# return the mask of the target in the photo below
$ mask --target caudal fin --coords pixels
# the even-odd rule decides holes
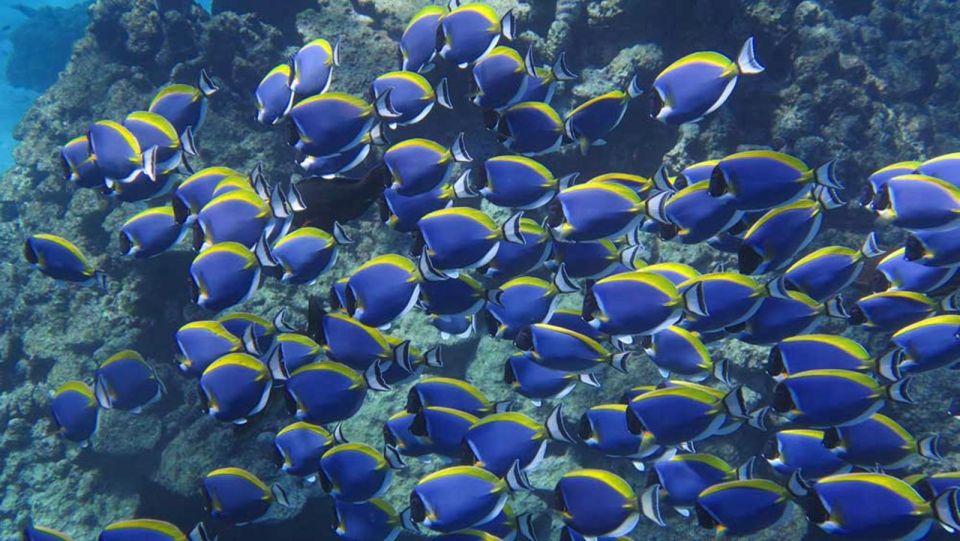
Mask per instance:
[[[750,36],[744,43],[737,58],[737,65],[741,74],[751,75],[762,73],[766,68],[757,60],[754,45],[754,37]]]

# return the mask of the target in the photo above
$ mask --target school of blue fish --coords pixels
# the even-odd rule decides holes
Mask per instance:
[[[222,165],[193,170],[205,111],[219,89],[215,77],[201,71],[197,84],[164,86],[146,107],[119,120],[101,120],[60,149],[67,181],[127,204],[149,200],[118,231],[121,254],[139,259],[161,256],[192,232],[193,260],[185,271],[195,304],[209,311],[211,319],[184,323],[175,334],[180,373],[196,381],[204,413],[228,425],[255,422],[271,400],[286,401],[291,422],[274,436],[278,468],[329,494],[338,538],[353,541],[393,540],[405,530],[444,540],[507,541],[547,537],[543,516],[562,521],[564,541],[625,539],[644,518],[660,526],[695,515],[700,526],[730,536],[750,535],[778,525],[798,507],[813,525],[838,538],[914,540],[935,528],[960,529],[960,472],[909,474],[917,460],[941,460],[946,445],[937,434],[912,435],[882,410],[888,402],[912,403],[910,384],[914,374],[960,365],[960,298],[947,287],[960,267],[960,153],[883,166],[868,178],[859,206],[906,234],[903,246],[881,247],[873,232],[858,246],[831,246],[808,251],[828,212],[845,204],[834,161],[812,167],[797,157],[770,150],[751,150],[648,175],[612,172],[586,180],[574,172],[553,172],[537,159],[569,145],[586,155],[594,145],[616,144],[616,130],[629,107],[669,126],[698,121],[724,105],[741,77],[763,73],[750,37],[734,60],[718,52],[694,52],[670,64],[645,87],[635,78],[623,88],[588,100],[561,114],[550,105],[558,84],[578,78],[561,54],[552,65],[538,65],[532,47],[522,52],[508,45],[517,33],[515,18],[482,2],[422,8],[399,38],[400,66],[375,78],[365,98],[337,92],[334,75],[341,67],[339,42],[316,39],[268,72],[254,90],[257,122],[281,126],[306,180],[271,183],[261,166],[246,174]],[[153,364],[131,349],[101,360],[90,380],[66,382],[51,393],[50,411],[61,437],[84,446],[94,435],[102,408],[138,413],[166,396]],[[288,493],[234,464],[224,464],[199,480],[206,515],[189,534],[166,522],[138,517],[104,526],[100,541],[214,539],[207,527],[267,521],[274,506],[289,506]],[[372,183],[381,221],[410,238],[410,254],[380,254],[349,270],[337,265],[339,251],[351,249],[350,225],[319,215],[316,186],[340,182]],[[388,330],[412,309],[425,313],[442,341],[482,333],[516,346],[503,365],[502,389],[483,390],[464,380],[442,376],[442,345],[422,350]],[[462,134],[450,143],[402,135],[436,109],[477,108],[504,153],[475,164]],[[53,280],[109,288],[107,277],[68,239],[38,231],[24,241],[24,259]],[[266,279],[307,287],[330,273],[337,278],[328,295],[310,295],[306,326],[291,326],[284,310],[265,316],[228,310],[252,296]],[[642,473],[628,480],[610,471],[588,468],[567,471],[553,487],[534,487],[528,478],[550,449],[562,453],[571,447],[632,464]],[[749,406],[734,376],[738,360],[712,354],[707,344],[733,340],[769,347],[769,392]],[[362,410],[367,393],[389,393],[407,381],[413,384],[383,424],[383,442],[350,442],[339,425]],[[681,262],[643,260],[661,242],[704,244],[734,256],[737,268],[696,269]],[[738,466],[696,450],[697,442],[742,430],[762,431],[767,439],[761,454]],[[382,497],[406,462],[429,455],[442,457],[448,465],[415,480],[406,510],[395,509]],[[561,399],[579,385],[598,387],[607,376],[632,383],[620,402],[567,413]],[[826,318],[889,336],[889,349],[871,353],[851,338],[815,332]],[[541,515],[515,514],[509,501],[517,492],[534,492],[553,509]],[[24,540],[69,540],[55,525],[28,525]],[[631,363],[653,362],[662,382],[630,380]],[[518,400],[551,405],[539,419],[511,410]],[[468,94],[456,96],[440,73],[467,82]],[[583,300],[581,309],[559,308],[562,297]],[[486,213],[496,207],[509,211],[501,222]],[[360,179],[345,176],[373,160]],[[960,401],[945,414],[960,416]]]

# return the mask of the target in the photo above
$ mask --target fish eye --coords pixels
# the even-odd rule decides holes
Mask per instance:
[[[510,362],[505,362],[504,364],[503,381],[505,384],[510,385],[514,384],[517,380],[515,372]]]
[[[727,188],[726,177],[719,165],[714,167],[713,171],[711,173],[708,190],[710,195],[714,197],[719,197],[727,192]]]
[[[806,509],[807,518],[814,524],[822,524],[828,521],[830,517],[829,511],[825,507],[819,497],[814,497]]]
[[[890,204],[890,199],[889,188],[887,184],[884,184],[876,194],[873,200],[873,206],[875,211],[880,211],[884,210],[888,208]]]
[[[920,241],[914,234],[909,234],[905,243],[904,258],[908,261],[915,261],[920,259],[923,257],[925,250],[922,243]]]
[[[664,104],[659,92],[653,91],[648,94],[649,98],[648,99],[649,114],[652,118],[656,118],[659,114]]]
[[[768,460],[772,460],[777,458],[780,456],[779,447],[775,437],[769,439],[765,442],[764,446],[761,452],[761,456]]]
[[[28,263],[33,264],[37,264],[38,258],[36,253],[29,239],[24,242],[24,256]]]
[[[867,207],[876,196],[873,187],[869,182],[863,186],[858,200],[858,204],[862,207]]]
[[[627,426],[628,430],[631,434],[638,435],[643,434],[646,430],[645,426],[640,418],[634,413],[632,409],[628,408],[626,413],[627,417]]]
[[[781,383],[775,387],[772,406],[775,411],[782,413],[792,410],[794,406],[793,401],[787,386]]]
[[[714,529],[718,523],[710,513],[698,502],[695,506],[695,510],[699,526],[708,529]]]
[[[768,357],[766,365],[766,370],[769,375],[775,377],[784,374],[786,371],[783,361],[782,352],[779,345],[775,345],[771,350]]]
[[[515,338],[514,342],[517,348],[524,351],[530,351],[533,347],[532,330],[530,326],[525,326],[519,330]]]
[[[859,305],[855,303],[850,306],[847,310],[848,314],[848,325],[861,325],[865,323],[867,319],[862,309]]]
[[[125,255],[129,253],[132,245],[131,240],[127,232],[121,231],[118,236],[118,241],[121,254]]]
[[[412,387],[408,393],[407,400],[405,408],[407,412],[412,413],[418,413],[422,409],[422,405],[421,398],[416,388],[417,387]]]
[[[414,522],[423,523],[426,519],[426,509],[421,497],[417,493],[413,492],[410,496],[410,505],[411,517]]]
[[[578,430],[578,435],[581,440],[585,441],[593,437],[593,429],[588,416],[585,413],[581,418],[579,423]]]
[[[550,202],[548,206],[547,225],[551,227],[556,227],[560,226],[564,218],[563,210],[559,200],[556,198]]]

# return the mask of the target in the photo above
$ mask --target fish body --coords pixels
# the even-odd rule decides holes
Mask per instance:
[[[274,438],[274,444],[280,460],[283,471],[289,474],[304,477],[314,476],[319,472],[321,457],[335,445],[334,437],[323,427],[299,421],[288,425],[281,429]]]
[[[269,511],[274,499],[271,489],[253,474],[240,468],[228,467],[214,470],[206,474],[202,483],[202,492],[208,509],[212,517],[236,524],[246,524],[260,519]]]
[[[50,409],[60,436],[70,441],[81,443],[88,441],[95,433],[98,423],[99,406],[93,390],[83,382],[77,381],[68,381],[57,388],[51,395]]]
[[[562,224],[555,219],[550,224],[554,227],[559,239],[579,242],[606,239],[615,239],[634,230],[643,219],[644,203],[634,191],[614,183],[586,183],[561,190],[555,202],[562,216]]]
[[[218,359],[228,354],[243,352],[244,348],[241,338],[230,333],[219,321],[194,321],[181,326],[175,334],[175,339],[179,353],[178,364],[181,371],[189,375],[198,376],[211,364]]]
[[[292,59],[292,67],[288,68],[288,86],[294,95],[304,97],[326,93],[332,81],[334,67],[339,65],[339,43],[332,45],[326,39],[318,38],[306,44],[295,53]]]
[[[888,396],[895,401],[905,401],[909,399],[901,385],[886,390],[868,375],[852,371],[833,369],[816,369],[791,375],[778,383],[774,391],[773,407],[776,412],[794,422],[817,428],[822,428],[857,424],[875,413],[883,407]]]
[[[631,100],[641,95],[642,91],[634,77],[625,90],[618,90],[594,97],[576,107],[565,116],[564,126],[567,137],[578,144],[582,154],[585,156],[590,146],[607,144],[606,138],[621,122]]]
[[[200,376],[200,388],[208,413],[219,421],[243,424],[264,409],[269,398],[272,382],[269,370],[260,360],[246,353],[231,353],[220,358],[208,366]]]
[[[294,103],[295,95],[290,86],[292,75],[290,64],[280,64],[269,71],[260,82],[254,94],[257,104],[257,121],[266,125],[275,125],[281,122],[288,114]]]
[[[868,351],[859,343],[846,337],[822,334],[808,334],[786,338],[771,348],[767,363],[767,371],[776,380],[781,380],[789,375],[811,370],[824,369],[836,369],[861,372],[873,371],[874,363]]]
[[[149,208],[135,215],[125,222],[120,230],[119,241],[121,252],[125,255],[131,255],[136,258],[147,258],[156,256],[170,249],[181,240],[186,231],[176,220],[174,210],[169,206]]]
[[[938,230],[949,229],[960,224],[960,188],[940,179],[920,174],[907,174],[894,177],[887,181],[883,191],[878,196],[878,202],[874,204],[880,217],[895,226],[909,230]]]
[[[60,148],[61,163],[66,179],[77,186],[85,188],[96,188],[104,186],[105,178],[90,150],[89,139],[84,135],[72,139]]]
[[[558,481],[554,490],[555,500],[554,506],[562,514],[565,524],[586,537],[615,537],[628,534],[636,527],[640,517],[639,507],[635,493],[628,483],[615,474],[604,470],[582,469],[568,472]]]
[[[676,287],[670,280],[661,276],[641,271],[617,274],[598,280],[589,290],[585,302],[584,318],[603,333],[615,336],[649,335],[654,334],[678,322],[683,313],[682,301]]]
[[[224,242],[212,246],[195,257],[189,269],[193,291],[193,299],[196,304],[211,311],[219,311],[244,301],[252,295],[259,286],[261,273],[258,258],[244,245],[234,242]]]
[[[950,281],[957,272],[958,266],[938,267],[927,266],[915,261],[908,260],[905,256],[905,249],[901,248],[888,254],[881,259],[877,266],[877,270],[881,276],[877,278],[879,290],[888,289],[904,290],[927,293],[938,289]]]
[[[381,499],[373,499],[365,502],[355,503],[334,499],[334,512],[335,516],[334,531],[341,540],[348,541],[366,541],[375,539],[386,541],[394,541],[402,530],[401,521],[395,509],[387,502]]]
[[[486,124],[497,132],[498,138],[506,148],[514,152],[528,157],[555,152],[561,147],[565,136],[563,120],[551,106],[541,102],[520,102],[505,109],[496,117],[492,117]]]
[[[153,366],[146,362],[140,354],[132,350],[125,350],[113,355],[98,366],[95,375],[95,393],[102,408],[138,412],[144,407],[159,400],[164,395],[164,387],[157,375]]]
[[[805,195],[814,184],[836,189],[843,189],[839,182],[835,177],[833,161],[813,171],[802,161],[789,155],[773,151],[757,150],[737,153],[721,159],[716,165],[711,175],[709,193],[715,197],[731,197],[736,207],[744,211],[767,210],[793,202]]]
[[[401,57],[401,70],[422,73],[430,71],[433,67],[432,63],[437,53],[437,36],[441,18],[448,12],[445,7],[432,5],[423,7],[410,20],[404,30],[399,42],[399,46]]]
[[[495,475],[480,468],[469,466],[453,466],[436,471],[419,479],[411,492],[410,501],[413,521],[423,525],[436,532],[445,533],[467,529],[489,521],[498,515],[504,507],[508,496],[506,483]]]
[[[362,324],[374,327],[384,327],[405,314],[414,306],[420,290],[420,276],[413,262],[408,259],[398,255],[389,254],[371,259],[352,272],[347,283],[347,310],[350,315]]]
[[[388,122],[392,126],[410,126],[423,120],[438,102],[441,106],[452,108],[447,91],[446,79],[442,79],[435,90],[423,76],[415,72],[403,71],[396,71],[381,75],[372,82],[372,93],[377,100],[384,99],[389,110],[387,115],[381,115],[389,118]]]
[[[24,242],[24,256],[28,263],[34,266],[44,274],[56,280],[80,283],[86,285],[98,284],[101,288],[105,287],[105,275],[94,267],[76,245],[64,238],[50,234],[34,234]]]
[[[176,219],[180,223],[193,221],[202,208],[213,199],[216,188],[223,180],[230,178],[246,178],[243,174],[229,168],[216,166],[203,169],[194,173],[181,182],[174,191],[172,199],[172,205]]]
[[[513,14],[509,11],[502,19],[498,18],[494,9],[488,4],[477,2],[462,5],[453,9],[440,17],[440,26],[437,36],[438,53],[440,57],[462,69],[486,56],[495,48],[501,37],[512,40],[515,24]]]
[[[328,156],[347,151],[361,144],[376,120],[375,107],[360,99],[340,92],[331,92],[310,97],[295,104],[289,114],[296,138],[293,148],[311,156]]]
[[[708,488],[698,495],[696,508],[698,521],[702,527],[710,528],[729,535],[749,535],[773,526],[779,522],[785,515],[791,502],[787,490],[772,481],[761,479],[724,481]]]
[[[270,253],[277,261],[283,270],[282,281],[287,283],[302,284],[311,284],[336,264],[340,243],[334,235],[315,227],[302,227],[281,237],[270,249]],[[344,244],[349,243],[349,239],[345,237],[340,237]]]
[[[447,183],[452,173],[454,164],[459,162],[466,163],[471,160],[461,135],[455,141],[451,147],[447,148],[431,140],[418,138],[408,139],[393,145],[385,151],[383,159],[392,179],[391,189],[398,195],[410,197],[436,190]]]
[[[935,460],[940,460],[939,436],[932,436],[918,440],[896,421],[880,413],[877,413],[857,424],[827,429],[822,444],[844,462],[865,468],[882,467],[889,470],[901,469],[915,462],[919,455]]]
[[[369,446],[361,443],[341,443],[329,449],[320,460],[320,482],[323,487],[335,500],[356,503],[368,501],[378,497],[388,488],[392,477],[392,471],[390,465],[381,453]]]
[[[367,390],[363,377],[351,368],[342,364],[330,361],[306,364],[292,373],[286,381],[286,390],[296,417],[300,420],[321,425],[343,421],[353,416],[362,406]]]
[[[806,480],[814,480],[827,476],[851,471],[852,466],[823,445],[824,431],[811,429],[789,429],[779,431],[767,442],[762,453],[763,457],[774,470],[786,478],[798,471]]]
[[[114,522],[106,526],[99,536],[97,541],[186,541],[193,538],[186,535],[174,525],[165,521],[150,519],[133,519]]]

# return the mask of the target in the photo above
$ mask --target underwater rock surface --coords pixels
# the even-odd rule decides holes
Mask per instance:
[[[184,270],[192,257],[185,247],[147,261],[120,259],[116,231],[138,208],[71,187],[62,178],[57,149],[94,121],[145,108],[156,89],[170,81],[190,83],[202,67],[222,83],[197,142],[201,155],[195,167],[224,164],[245,172],[261,161],[269,178],[284,179],[298,173],[283,135],[256,124],[252,93],[261,76],[307,41],[319,37],[342,39],[342,63],[333,80],[337,89],[363,96],[371,79],[396,65],[395,37],[422,2],[409,0],[301,0],[296,14],[270,15],[277,2],[214,0],[212,16],[188,0],[161,0],[161,11],[143,0],[98,0],[89,10],[90,22],[60,78],[40,97],[17,128],[16,164],[0,179],[0,200],[16,207],[0,214],[0,306],[0,506],[0,537],[10,538],[29,520],[57,526],[78,539],[91,539],[108,522],[137,515],[169,520],[188,530],[202,515],[197,489],[200,477],[213,468],[238,464],[269,482],[280,481],[292,495],[286,523],[221,530],[220,540],[318,539],[314,524],[329,525],[329,504],[318,487],[298,487],[272,463],[272,435],[288,421],[280,400],[254,425],[234,430],[201,414],[194,382],[175,372],[173,333],[184,322],[206,317],[190,300]],[[746,36],[755,35],[767,74],[740,85],[730,102],[704,122],[675,129],[653,121],[632,107],[606,147],[594,147],[586,161],[572,148],[543,160],[555,172],[579,171],[584,179],[609,170],[652,174],[664,158],[672,168],[749,148],[768,147],[798,155],[811,165],[839,158],[851,198],[869,172],[893,160],[931,157],[960,147],[960,66],[957,59],[960,24],[949,0],[665,2],[629,0],[562,0],[546,4],[491,1],[500,14],[514,6],[526,42],[538,43],[538,59],[552,59],[561,49],[580,77],[554,98],[559,110],[587,96],[624,87],[635,72],[643,85],[650,82],[667,60],[697,49],[733,53]],[[91,448],[80,449],[55,437],[48,414],[48,393],[66,380],[89,378],[98,362],[126,347],[136,349],[157,366],[169,394],[138,416],[105,411]],[[73,239],[110,278],[109,293],[65,287],[26,269],[20,255],[23,238],[41,229]],[[446,345],[444,374],[464,376],[496,400],[510,397],[501,381],[503,360],[513,350],[510,343],[475,337]],[[942,412],[957,386],[941,373],[921,377],[916,389],[923,406],[891,408],[911,432],[940,432],[947,441],[958,441],[960,432]],[[342,252],[336,269],[308,291],[323,296],[331,282],[374,254],[408,251],[406,238],[382,226],[373,211],[347,227],[357,244]],[[439,110],[407,132],[449,142],[462,129],[475,160],[498,153],[475,108],[464,106],[453,111]],[[402,407],[405,388],[369,396],[360,413],[343,425],[349,439],[379,445],[382,420]],[[642,487],[643,477],[628,465],[577,450],[551,457],[530,478],[537,486],[550,486],[574,463],[606,467]],[[239,309],[268,316],[284,305],[302,323],[306,306],[306,292],[273,282]],[[862,210],[832,212],[816,244],[857,245],[872,225]],[[764,438],[744,430],[731,437],[709,439],[701,448],[737,464],[759,450]],[[745,370],[741,380],[758,393],[769,383],[756,374],[767,350],[730,341],[723,354]],[[693,521],[671,520],[669,530],[642,521],[630,538],[670,540],[706,537]],[[684,261],[702,270],[727,257],[705,247],[662,244],[661,260]],[[390,330],[424,349],[440,341],[436,331],[415,313]],[[628,377],[605,380],[601,398],[613,400],[633,381],[658,381],[653,365],[636,359]],[[386,498],[402,510],[412,480],[438,466],[438,462],[412,461],[410,470],[399,475]],[[580,386],[563,401],[568,415],[577,415],[600,398],[595,390]],[[799,516],[779,529],[764,531],[757,539],[801,539],[807,527]],[[538,499],[523,494],[514,509],[540,508]],[[521,410],[537,419],[547,414],[524,403]],[[957,454],[950,454],[940,468],[957,468]]]

